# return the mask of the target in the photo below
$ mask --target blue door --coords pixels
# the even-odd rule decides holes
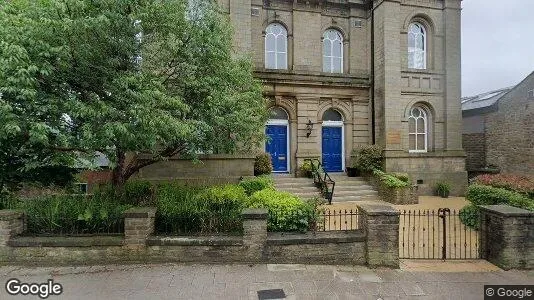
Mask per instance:
[[[287,134],[287,125],[266,125],[266,134],[268,138],[266,142],[266,152],[270,154],[272,159],[273,167],[273,171],[278,172],[287,172],[288,170],[287,141],[288,143]]]
[[[328,172],[338,172],[343,171],[342,164],[342,127],[322,127],[322,152],[323,168]]]

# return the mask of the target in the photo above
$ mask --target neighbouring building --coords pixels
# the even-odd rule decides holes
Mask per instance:
[[[319,158],[328,172],[342,172],[349,163],[352,150],[359,145],[378,144],[385,148],[385,171],[408,172],[418,184],[422,193],[430,193],[437,181],[448,181],[452,186],[452,194],[462,194],[467,183],[467,177],[461,132],[462,125],[460,100],[461,80],[460,76],[461,0],[223,0],[219,0],[223,12],[229,15],[235,30],[234,43],[238,54],[252,55],[255,66],[255,76],[263,81],[265,96],[271,100],[272,117],[266,125],[266,133],[270,138],[265,150],[271,154],[275,171],[294,173],[305,158]]]
[[[475,174],[487,171],[485,167],[497,168],[503,173],[512,173],[528,175],[534,175],[534,71],[516,86],[497,90],[470,97],[462,98],[463,134],[463,143],[467,155],[466,166],[468,171]]]

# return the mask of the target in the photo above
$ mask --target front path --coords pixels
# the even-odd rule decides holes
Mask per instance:
[[[48,299],[241,299],[258,299],[256,291],[270,289],[283,289],[288,299],[456,299],[483,299],[483,284],[525,284],[534,282],[534,273],[514,271],[472,272],[421,272],[415,266],[408,270],[370,269],[363,267],[331,266],[275,265],[168,265],[144,265],[44,268],[0,267],[0,280],[3,286],[9,278],[17,278],[24,282],[45,282],[50,278],[63,285],[64,293],[60,297],[52,296]],[[0,299],[39,299],[36,297],[9,297],[3,287],[0,293]]]

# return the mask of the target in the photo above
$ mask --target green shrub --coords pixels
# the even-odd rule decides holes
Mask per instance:
[[[37,234],[72,234],[95,233],[104,233],[114,229],[116,230],[116,225],[122,221],[124,211],[132,206],[128,205],[122,205],[106,199],[84,195],[47,195],[35,198],[31,198],[20,200],[10,208],[25,210],[27,218],[27,232]]]
[[[482,185],[486,185],[499,188],[503,188],[512,191],[525,194],[534,200],[534,176],[529,176],[510,174],[484,174],[478,176],[473,179],[474,183]]]
[[[450,191],[450,186],[448,183],[444,182],[438,182],[436,185],[436,191],[438,195],[443,197],[444,196],[448,196],[448,195]]]
[[[124,190],[120,192],[116,190],[109,184],[101,185],[96,188],[93,193],[95,197],[112,201],[123,204],[127,204],[135,206],[148,206],[153,205],[154,192],[154,188],[153,184],[147,181],[135,180],[127,181],[124,186]]]
[[[255,208],[266,208],[269,210],[268,225],[268,230],[272,232],[294,232],[292,231],[304,232],[308,230],[310,225],[316,222],[317,214],[313,202],[304,202],[297,197],[287,192],[281,192],[271,189],[264,189],[253,194],[248,203],[248,207]]]
[[[395,172],[396,173],[391,173],[391,175],[404,182],[409,183],[410,183],[410,179],[409,174],[405,173]]]
[[[464,206],[459,212],[459,217],[462,223],[468,227],[478,230],[480,225],[480,210],[478,206],[471,204]]]
[[[271,174],[273,170],[271,156],[267,153],[263,153],[256,156],[254,166],[254,175],[257,176],[269,174]]]
[[[156,230],[162,232],[179,234],[198,233],[233,232],[238,232],[242,230],[241,216],[241,212],[248,198],[243,187],[235,185],[218,186],[209,188],[192,187],[188,187],[175,183],[162,183],[157,186],[155,196],[155,200],[157,208],[156,225]]]
[[[353,167],[357,168],[362,171],[370,173],[376,170],[382,170],[383,152],[383,148],[378,145],[368,145],[366,146],[361,146],[358,148],[353,150],[352,155],[354,158],[353,163]]]
[[[402,180],[391,174],[386,173],[382,171],[375,169],[373,172],[373,176],[374,176],[379,179],[381,183],[390,188],[401,188],[406,187],[410,184],[407,182]]]
[[[253,194],[258,191],[268,188],[272,188],[274,187],[274,183],[273,178],[267,175],[263,175],[257,177],[245,179],[240,182],[239,185],[240,186],[244,189],[247,195],[249,196]]]
[[[523,194],[511,191],[501,188],[497,188],[489,186],[475,184],[470,186],[469,187],[466,194],[466,199],[475,205],[489,205],[508,204],[508,205],[533,211],[534,211],[534,201]]]

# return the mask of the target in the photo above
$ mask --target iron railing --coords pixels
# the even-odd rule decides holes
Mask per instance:
[[[343,231],[356,230],[360,229],[360,221],[361,216],[358,210],[325,210],[321,211],[318,211],[317,223],[313,226],[312,231]]]
[[[447,208],[441,208],[438,210],[405,210],[400,212],[399,249],[399,257],[407,259],[480,259],[478,238],[479,232],[463,224],[460,219],[459,212],[455,210],[451,210]]]
[[[312,167],[312,172],[315,186],[320,189],[323,196],[327,201],[328,199],[328,204],[331,204],[334,193],[335,186],[335,182],[324,169],[321,163],[318,159],[305,159],[305,161],[309,161]]]

